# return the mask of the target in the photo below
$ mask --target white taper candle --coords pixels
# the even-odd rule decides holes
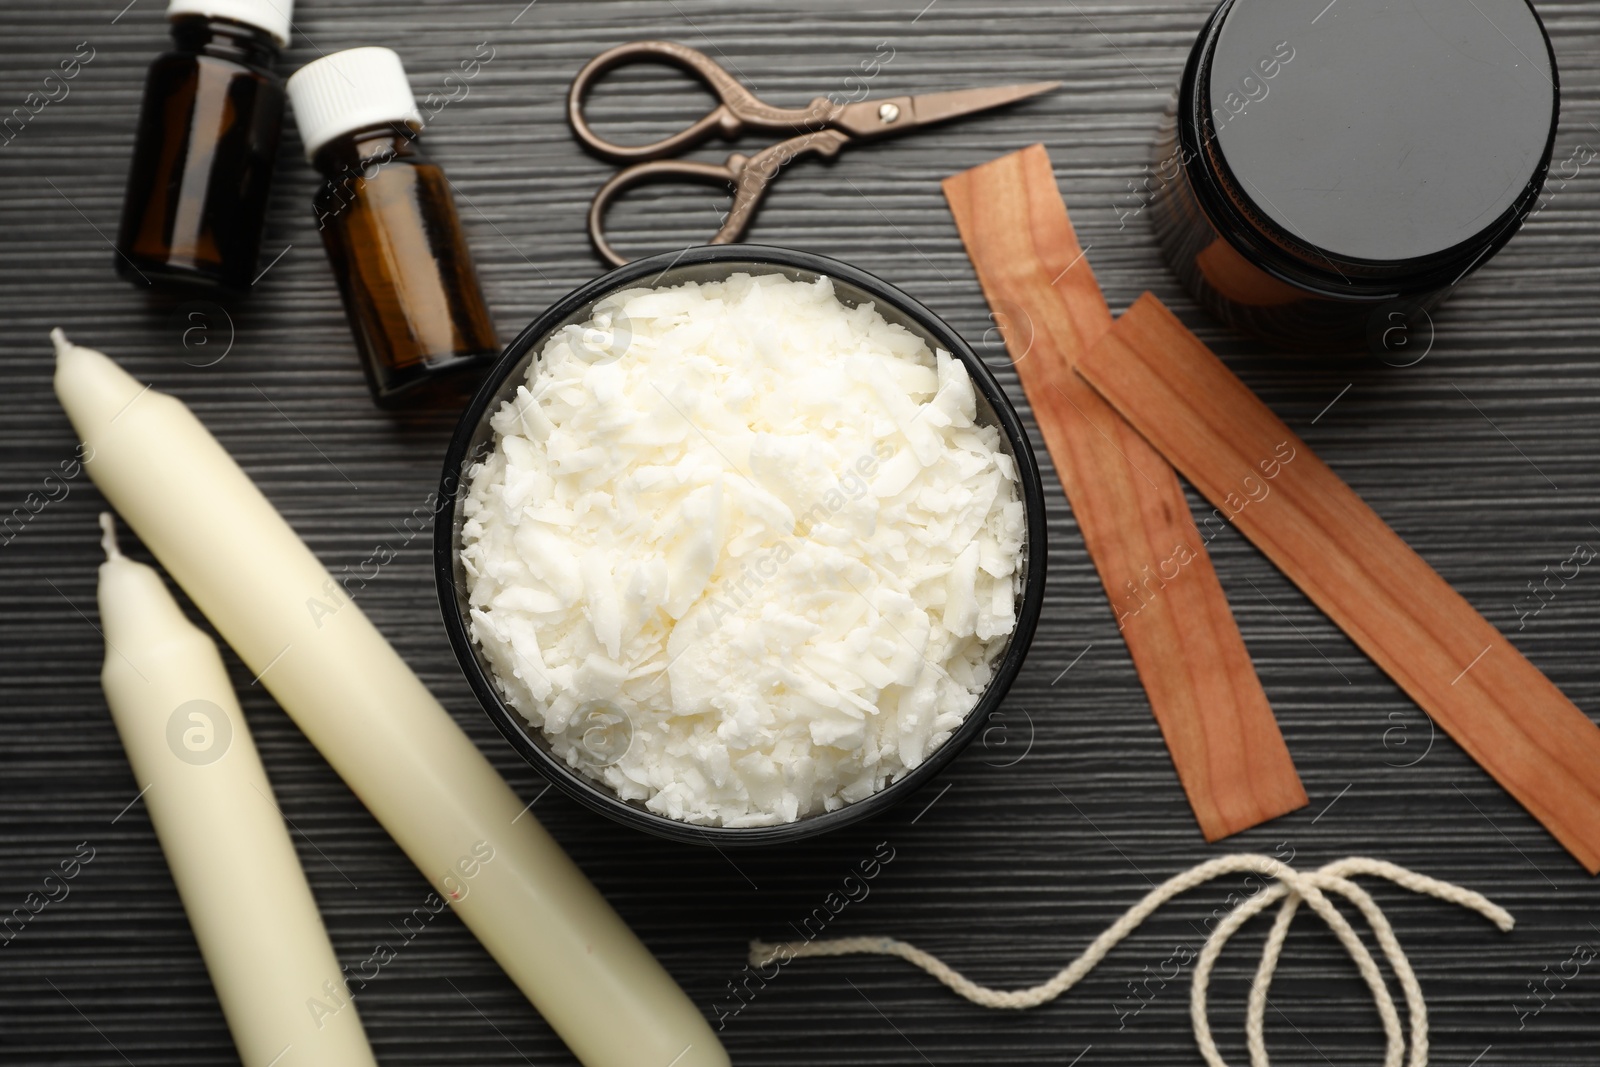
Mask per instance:
[[[730,1061],[704,1017],[610,907],[241,469],[182,402],[140,384],[102,353],[73,345],[57,330],[56,395],[94,458],[85,465],[96,485],[347,783],[587,1067],[727,1067]]]
[[[344,979],[215,644],[188,621],[154,570],[119,553],[108,514],[102,514],[107,558],[99,570],[98,599],[106,650],[101,677],[105,695],[244,1066],[250,1067],[377,1067],[354,1007],[319,1020],[306,1011],[307,999],[344,995]]]

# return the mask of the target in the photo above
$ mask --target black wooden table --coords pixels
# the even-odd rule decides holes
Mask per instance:
[[[231,309],[155,302],[113,277],[111,249],[145,65],[167,42],[160,0],[8,0],[0,24],[0,114],[10,114],[62,58],[93,53],[70,88],[0,146],[0,515],[13,515],[0,547],[0,913],[9,913],[82,845],[93,853],[69,888],[0,947],[0,1062],[162,1065],[236,1062],[232,1044],[100,692],[94,595],[100,497],[85,476],[59,480],[76,442],[52,395],[48,330],[57,324],[193,406],[332,570],[358,566],[383,545],[396,551],[360,603],[721,1030],[737,1064],[1199,1064],[1187,1020],[1188,966],[1211,914],[1248,891],[1241,879],[1206,887],[1161,913],[1064,1000],[1021,1015],[977,1009],[897,960],[796,961],[743,1005],[730,993],[750,937],[784,937],[883,842],[895,857],[828,931],[909,938],[992,986],[1030,986],[1057,970],[1154,881],[1230,849],[1276,853],[1305,867],[1348,854],[1377,855],[1487,892],[1520,920],[1509,936],[1452,907],[1377,886],[1428,994],[1435,1064],[1591,1065],[1600,1060],[1600,897],[1592,880],[1266,561],[1230,530],[1211,544],[1218,569],[1313,802],[1304,810],[1215,847],[1203,844],[1053,473],[1048,605],[1032,655],[1001,717],[934,785],[878,821],[788,848],[731,853],[667,844],[611,824],[567,802],[512,753],[475,704],[447,649],[434,600],[428,540],[402,525],[434,487],[452,413],[388,416],[370,406],[309,207],[315,177],[286,136],[256,291]],[[1580,164],[1600,142],[1600,4],[1552,0],[1539,4],[1562,64],[1563,114],[1547,205],[1438,315],[1433,349],[1416,365],[1288,358],[1230,335],[1198,312],[1162,266],[1145,219],[1128,213],[1156,123],[1210,0],[1064,0],[1060,3],[890,0],[815,3],[304,0],[283,70],[355,44],[400,50],[419,94],[456,91],[425,137],[451,176],[502,339],[599,268],[581,229],[587,199],[610,169],[577,149],[562,119],[566,81],[599,49],[634,38],[669,38],[709,51],[779,104],[827,93],[889,95],[1009,81],[1064,79],[1064,90],[1023,106],[785,172],[752,236],[843,258],[901,285],[964,331],[1023,400],[939,192],[938,178],[1042,140],[1114,310],[1153,288],[1409,541],[1586,710],[1600,708],[1600,574],[1585,566],[1533,613],[1528,588],[1600,538],[1600,163]],[[396,926],[429,892],[426,883],[229,651],[228,663],[341,960],[357,964],[384,943],[397,953],[358,1004],[383,1063],[572,1063],[570,1054],[460,923],[446,915],[408,941]],[[1266,1019],[1281,1063],[1378,1063],[1383,1043],[1367,991],[1326,929],[1308,918],[1296,926]],[[715,229],[720,203],[710,191],[643,194],[618,217],[621,244],[636,252],[694,244]],[[648,71],[615,80],[596,103],[621,135],[670,130],[704,102],[668,72]],[[1214,1020],[1231,1063],[1246,1060],[1240,1025],[1260,924],[1226,957],[1216,984]],[[442,81],[486,41],[494,53],[464,94]]]

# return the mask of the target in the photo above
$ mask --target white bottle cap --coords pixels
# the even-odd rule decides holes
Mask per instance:
[[[167,10],[168,19],[191,15],[226,18],[258,28],[270,34],[281,47],[288,46],[293,0],[170,0]]]
[[[345,133],[385,123],[407,123],[419,129],[423,123],[399,55],[390,49],[379,47],[360,47],[331,54],[305,65],[287,80],[287,89],[308,162],[322,146]]]

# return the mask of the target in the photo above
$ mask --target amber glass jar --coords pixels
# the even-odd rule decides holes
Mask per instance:
[[[1224,0],[1201,31],[1156,147],[1151,212],[1166,259],[1194,296],[1222,320],[1287,349],[1384,351],[1510,239],[1536,203],[1548,167],[1559,108],[1556,62],[1541,23],[1527,0],[1338,0],[1311,14],[1296,0]]]
[[[216,0],[173,0],[168,11],[175,48],[155,59],[148,73],[117,243],[116,269],[135,285],[191,286],[247,290],[255,278],[270,184],[279,143],[285,99],[283,79],[271,68],[287,39],[289,0]]]
[[[386,48],[363,48],[337,53],[308,65],[290,79],[289,90],[309,158],[325,181],[313,200],[318,227],[374,397],[380,405],[389,406],[439,394],[438,386],[493,359],[500,350],[444,172],[423,152],[417,131],[420,121],[398,57]]]

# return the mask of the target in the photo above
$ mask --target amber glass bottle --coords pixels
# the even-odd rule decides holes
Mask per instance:
[[[359,48],[331,55],[301,68],[289,81],[289,92],[308,157],[325,180],[314,201],[317,222],[373,393],[379,405],[390,406],[438,393],[434,387],[482,365],[496,357],[499,347],[444,172],[421,149],[417,133],[420,121],[399,57],[386,48]]]
[[[280,48],[288,42],[290,0],[171,0],[168,10],[175,47],[157,58],[149,70],[117,243],[116,267],[121,275],[136,285],[199,286],[246,290],[255,278],[270,183],[280,138],[285,96],[283,80],[272,68]]]

